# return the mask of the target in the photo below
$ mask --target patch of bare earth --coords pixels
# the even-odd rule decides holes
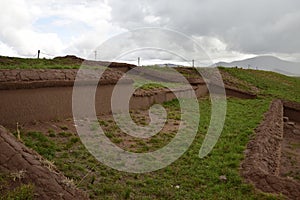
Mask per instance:
[[[113,115],[102,115],[98,116],[98,124],[95,124],[95,127],[90,127],[96,129],[99,124],[108,138],[114,143],[121,148],[125,150],[134,152],[149,151],[154,151],[170,142],[177,132],[180,125],[180,110],[174,111],[167,117],[166,122],[161,131],[154,136],[149,138],[144,139],[140,138],[133,137],[124,132],[119,128],[114,119]],[[23,132],[40,132],[48,136],[52,133],[68,132],[74,136],[78,136],[75,125],[73,119],[69,119],[59,120],[54,120],[47,122],[42,122],[38,121],[30,123],[22,124],[21,127]],[[134,111],[131,111],[130,115],[131,115],[133,121],[139,126],[148,126],[150,121],[149,113],[148,110],[138,110]],[[51,137],[52,140],[63,139],[59,137]],[[66,140],[68,138],[63,138]]]
[[[284,135],[282,143],[282,151],[281,162],[280,175],[284,177],[289,177],[294,179],[298,181],[300,181],[300,123],[295,122],[291,121],[286,117],[286,121],[284,124]]]

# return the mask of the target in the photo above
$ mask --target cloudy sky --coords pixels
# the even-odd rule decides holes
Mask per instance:
[[[181,33],[197,42],[214,62],[221,61],[229,61],[252,57],[256,55],[274,55],[287,60],[300,61],[300,0],[185,0],[132,0],[128,1],[120,0],[62,0],[58,1],[50,0],[0,0],[1,9],[0,16],[0,55],[30,57],[35,57],[39,48],[42,52],[43,57],[50,57],[71,54],[86,58],[103,42],[116,37],[120,34],[140,28],[147,27],[153,27],[170,29]],[[173,61],[172,57],[150,51],[140,55],[145,59],[154,59],[155,55],[160,55],[159,60]],[[155,43],[169,43],[177,38],[155,37]],[[131,45],[140,42],[140,36],[130,40]],[[188,52],[193,51],[193,47],[184,49]],[[126,47],[130,44],[121,43]],[[178,51],[175,45],[173,51]]]

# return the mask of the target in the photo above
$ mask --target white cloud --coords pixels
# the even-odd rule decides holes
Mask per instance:
[[[124,30],[114,26],[109,22],[110,18],[110,8],[102,1],[95,1],[91,0],[81,1],[76,1],[64,0],[57,2],[52,1],[22,0],[5,0],[0,2],[1,8],[5,8],[0,14],[0,41],[14,50],[19,56],[26,55],[35,55],[38,49],[48,54],[53,55],[74,54],[85,57],[98,45],[113,34],[123,31]],[[2,44],[0,52],[6,52],[5,48]]]
[[[0,55],[35,55],[38,48],[44,52],[53,55],[59,55],[74,54],[86,58],[100,44],[113,36],[128,30],[150,26],[170,28],[184,33],[197,41],[214,61],[230,61],[249,57],[258,54],[267,54],[278,55],[293,60],[300,60],[300,41],[299,37],[300,27],[300,1],[296,0],[255,0],[249,1],[227,0],[222,1],[216,0],[163,1],[153,0],[134,0],[130,1],[112,0],[70,0],[52,1],[30,0],[1,0],[0,5],[1,9],[0,18]],[[134,43],[146,45],[160,43],[168,46],[179,52],[190,52],[190,59],[197,57],[194,52],[193,45],[186,44],[182,41],[171,41],[166,36],[158,35],[149,35],[149,41],[138,41],[147,37],[138,36],[130,41],[120,42],[120,48],[136,47]],[[161,56],[161,59],[175,59],[171,56],[159,53],[153,55],[149,52],[145,53],[145,57]]]
[[[34,55],[37,51],[39,49],[56,53],[58,53],[62,47],[62,43],[59,38],[55,33],[46,33],[35,31],[32,25],[35,19],[35,15],[31,11],[30,6],[23,0],[11,0],[9,1],[1,1],[1,5],[2,10],[0,14],[0,41],[14,50],[14,52],[21,56],[24,55]],[[2,44],[1,48],[1,52],[6,49]]]
[[[227,45],[226,51],[239,52],[243,54],[261,54],[284,53],[296,53],[300,52],[300,41],[299,37],[300,27],[300,1],[296,0],[288,0],[284,1],[278,0],[254,0],[250,1],[230,0],[225,0],[221,1],[217,0],[193,0],[185,1],[175,0],[171,1],[147,0],[137,0],[132,3],[121,3],[117,0],[108,1],[112,8],[112,19],[122,27],[131,29],[144,26],[155,25],[156,21],[146,20],[140,20],[150,15],[160,17],[159,26],[169,28],[180,31],[188,35],[199,37],[204,36],[213,37],[218,39]],[[124,15],[121,11],[126,8],[131,12]]]
[[[239,60],[248,58],[256,56],[253,54],[247,54],[232,50],[229,49],[227,44],[219,39],[215,37],[203,36],[198,37],[194,36],[193,38],[203,49],[212,60],[214,64],[215,63],[222,61],[226,62],[230,62],[235,60]]]
[[[18,56],[17,52],[11,47],[8,46],[0,41],[0,55],[13,56]]]

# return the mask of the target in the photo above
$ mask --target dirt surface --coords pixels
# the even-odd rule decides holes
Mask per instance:
[[[288,120],[284,123],[284,137],[282,143],[282,153],[281,160],[280,175],[284,177],[289,177],[294,179],[300,181],[300,123],[295,122]],[[289,118],[284,118],[287,119]]]
[[[257,95],[254,93],[253,93],[246,91],[235,88],[232,88],[228,86],[225,86],[226,95],[228,96],[244,99],[253,99],[257,98]]]
[[[282,156],[285,152],[286,149],[283,142],[284,136],[283,107],[283,103],[279,100],[274,100],[270,106],[269,111],[265,115],[264,119],[256,130],[255,138],[252,139],[248,144],[245,153],[245,159],[241,165],[241,174],[246,180],[248,182],[252,183],[258,189],[264,192],[278,194],[282,194],[290,199],[300,199],[300,182],[292,178],[280,176],[284,168],[289,166],[282,166],[287,163],[281,160]]]
[[[69,200],[78,199],[88,199],[88,197],[81,191],[75,188],[71,181],[69,180],[56,170],[55,166],[50,162],[44,159],[38,154],[32,150],[28,149],[25,145],[20,142],[18,142],[16,138],[4,128],[0,126],[0,170],[1,174],[7,174],[11,175],[16,174],[13,182],[6,186],[2,186],[0,191],[3,196],[6,190],[11,190],[23,184],[33,184],[34,186],[35,199],[71,199]]]
[[[300,103],[293,102],[289,101],[283,100],[284,108],[284,116],[286,116],[290,119],[289,120],[293,121],[298,122],[299,125],[300,121]]]
[[[135,152],[139,146],[135,144],[142,142],[147,144],[152,138],[144,139],[139,139],[131,136],[123,132],[117,125],[112,114],[102,115],[98,116],[99,123],[105,134],[106,133],[110,133],[114,132],[115,136],[123,141],[115,144],[123,149]],[[49,131],[59,133],[64,131],[72,134],[78,136],[76,128],[73,119],[69,117],[69,119],[60,120],[44,121],[34,121],[36,122],[22,124],[20,127],[23,132],[40,132],[48,136],[50,135]],[[180,121],[179,119],[175,119],[169,116],[162,130],[156,136],[162,138],[168,135],[164,144],[169,142],[178,130],[179,129]],[[148,110],[137,110],[135,111],[131,111],[131,116],[133,121],[137,124],[141,126],[146,126],[150,121],[149,113]],[[179,110],[175,113],[180,114]],[[152,147],[155,149],[158,147]],[[151,144],[148,145],[151,147]]]

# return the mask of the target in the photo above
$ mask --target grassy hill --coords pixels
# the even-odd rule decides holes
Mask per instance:
[[[250,69],[230,68],[222,68],[221,66],[220,70],[227,72],[233,76],[250,84],[257,87],[259,90],[259,94],[264,97],[274,98],[278,98],[290,100],[300,102],[300,77],[292,77],[273,72],[268,71],[254,70]]]

